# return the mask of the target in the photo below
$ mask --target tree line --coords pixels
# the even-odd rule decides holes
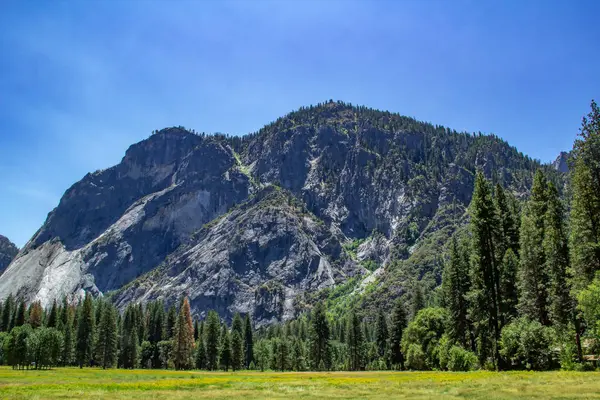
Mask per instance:
[[[567,199],[561,198],[558,187],[539,170],[535,174],[529,198],[522,203],[500,184],[493,184],[477,171],[467,227],[457,229],[448,246],[440,290],[427,303],[421,291],[415,291],[411,312],[399,297],[390,310],[379,309],[376,315],[361,316],[360,310],[350,309],[342,315],[330,316],[323,302],[317,302],[309,313],[287,322],[256,328],[250,315],[235,314],[230,325],[214,311],[209,311],[203,320],[193,319],[187,297],[167,308],[160,300],[143,305],[131,304],[121,313],[108,300],[88,295],[72,303],[66,298],[45,310],[38,301],[29,305],[10,296],[0,303],[0,362],[16,368],[45,368],[57,366],[226,370],[333,370],[434,369],[464,371],[480,368],[496,370],[517,369],[586,369],[586,355],[600,354],[600,159],[600,109],[592,101],[592,111],[583,121],[581,133],[574,145]]]

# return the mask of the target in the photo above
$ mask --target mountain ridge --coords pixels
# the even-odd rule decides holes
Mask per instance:
[[[87,291],[99,295],[139,284],[139,279],[164,264],[196,238],[195,231],[229,240],[231,234],[220,225],[231,211],[268,187],[281,187],[288,198],[300,203],[340,244],[360,241],[356,256],[343,249],[338,253],[319,247],[320,227],[305,235],[304,219],[284,216],[295,214],[290,207],[271,223],[255,229],[242,223],[245,230],[255,233],[238,248],[225,249],[217,242],[210,248],[198,241],[202,254],[219,250],[220,254],[239,252],[260,259],[255,268],[291,296],[267,300],[273,302],[257,310],[260,288],[267,281],[253,282],[254,300],[248,290],[215,298],[213,303],[197,302],[193,312],[203,314],[207,307],[218,308],[227,316],[237,311],[257,313],[265,322],[288,317],[304,308],[289,306],[303,304],[324,287],[300,287],[290,277],[309,257],[352,259],[344,271],[369,275],[371,270],[379,270],[376,286],[392,288],[390,298],[405,293],[406,283],[383,267],[402,261],[412,279],[426,280],[431,287],[439,281],[441,260],[427,254],[428,242],[442,245],[459,224],[471,197],[474,171],[479,168],[490,178],[507,186],[517,197],[526,197],[535,169],[543,166],[495,136],[465,134],[396,114],[338,102],[329,102],[293,111],[252,134],[241,137],[195,134],[181,127],[165,128],[129,148],[119,165],[87,175],[68,189],[55,210],[0,278],[0,298],[12,293],[48,304],[53,298]],[[253,249],[262,240],[279,236],[272,228],[279,219],[293,222],[297,229],[286,240],[318,249],[307,253],[291,245],[286,253],[296,262],[288,263],[279,277],[264,272],[281,263],[281,258],[261,259]],[[115,300],[123,304],[152,297],[139,289]],[[239,221],[268,220],[274,216],[258,213],[238,216]],[[206,261],[199,267],[191,260],[203,277],[216,266]],[[278,315],[272,313],[274,302],[288,301]],[[232,270],[235,261],[220,264],[219,270]],[[202,281],[187,289],[201,294]],[[309,268],[309,279],[316,278],[317,271]],[[161,293],[171,302],[175,301],[173,294]],[[555,179],[561,179],[559,173],[548,167]],[[325,287],[344,283],[328,280]],[[235,223],[228,220],[230,230],[237,230]],[[233,273],[229,279],[241,279]]]

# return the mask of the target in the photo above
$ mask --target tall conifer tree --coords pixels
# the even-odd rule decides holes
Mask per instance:
[[[499,296],[500,277],[496,244],[499,228],[499,223],[493,202],[489,183],[479,170],[476,175],[474,191],[469,211],[471,216],[470,226],[472,243],[471,248],[471,271],[472,289],[469,294],[472,319],[473,324],[476,331],[478,356],[482,365],[490,357],[494,365],[498,367],[499,355],[498,343],[500,338],[499,305],[500,301]]]
[[[548,201],[545,219],[543,244],[546,264],[545,268],[550,278],[548,294],[549,294],[549,309],[552,322],[559,328],[565,328],[572,319],[573,301],[570,295],[570,280],[567,274],[569,266],[569,255],[568,242],[566,230],[564,223],[564,213],[562,204],[557,190],[553,183],[548,183]]]
[[[93,351],[95,328],[95,322],[94,309],[91,297],[87,291],[79,312],[76,341],[76,361],[81,369],[84,365],[91,365],[93,355]]]
[[[231,358],[232,353],[231,348],[231,339],[229,331],[226,324],[224,324],[222,329],[221,338],[221,344],[220,355],[219,359],[221,367],[224,371],[228,371],[231,365],[232,357]]]
[[[386,356],[389,344],[389,331],[385,314],[380,307],[378,314],[377,320],[376,339],[377,349],[379,357],[383,357]]]
[[[219,339],[220,319],[216,311],[212,310],[208,312],[205,330],[205,340],[207,360],[207,368],[210,370],[216,370],[218,367],[219,350],[220,346]]]
[[[50,328],[56,328],[58,323],[58,306],[56,300],[57,299],[54,299],[46,322],[46,326]]]
[[[400,298],[398,298],[395,303],[393,310],[391,321],[391,334],[390,339],[391,361],[392,365],[400,366],[400,368],[404,368],[404,358],[401,345],[404,330],[407,324],[407,319],[404,304]]]
[[[500,313],[501,325],[504,326],[517,317],[518,292],[517,287],[517,279],[519,267],[519,261],[517,256],[514,252],[512,248],[508,248],[504,255],[500,268],[500,290],[501,294],[500,303]]]
[[[130,304],[126,308],[122,322],[120,344],[120,358],[119,362],[122,367],[128,369],[137,368],[139,356],[139,351],[138,328],[136,322],[136,313],[134,304]]]
[[[460,246],[455,234],[451,239],[449,257],[443,273],[442,286],[445,305],[449,312],[449,316],[447,328],[447,332],[451,340],[467,348],[469,340],[468,305],[467,295],[470,285],[468,260],[464,255],[467,251],[464,246]]]
[[[199,335],[198,339],[196,342],[196,352],[195,365],[197,369],[203,369],[207,368],[206,346],[205,345],[204,339],[202,335]]]
[[[11,292],[6,299],[3,306],[1,317],[0,325],[1,331],[10,331],[10,327],[11,323],[13,310],[14,306],[14,298]]]
[[[522,216],[520,240],[521,240],[519,282],[519,310],[522,315],[545,325],[549,325],[548,308],[548,272],[545,267],[546,262],[543,244],[544,236],[545,217],[547,208],[547,180],[539,169],[535,175],[530,198],[525,207]]]
[[[244,359],[244,343],[239,331],[237,330],[232,330],[231,339],[231,352],[232,356],[231,363],[232,369],[235,371],[243,369]]]
[[[117,359],[117,346],[118,342],[117,321],[116,316],[117,312],[113,305],[107,304],[102,308],[102,314],[98,328],[98,337],[96,347],[96,358],[100,366],[104,369],[113,367]]]
[[[364,366],[365,356],[365,340],[360,321],[355,310],[352,310],[348,319],[347,317],[346,340],[348,348],[348,366],[350,370],[355,371],[362,370]]]
[[[192,361],[194,345],[194,341],[193,337],[194,331],[189,302],[188,298],[184,297],[179,313],[174,333],[174,346],[173,355],[175,368],[179,370],[182,369],[189,369],[192,365]]]
[[[330,337],[330,329],[328,320],[326,315],[326,311],[323,302],[317,303],[312,311],[311,317],[310,340],[310,353],[312,368],[317,371],[322,366],[328,369],[330,365],[330,345],[329,341]]]
[[[245,367],[248,368],[253,361],[254,344],[252,326],[251,319],[248,313],[245,318],[244,337],[245,362]]]
[[[571,261],[573,270],[574,288],[577,292],[587,286],[593,279],[596,272],[600,270],[600,107],[592,100],[590,113],[583,120],[580,135],[575,142],[572,155],[573,159],[573,169],[571,177],[573,197],[570,218],[570,225]]]

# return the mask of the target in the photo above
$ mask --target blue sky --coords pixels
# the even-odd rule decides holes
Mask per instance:
[[[240,134],[250,132],[296,108],[332,98],[392,111],[456,129],[498,134],[527,154],[545,161],[570,148],[592,97],[600,101],[599,1],[349,1],[244,1],[234,2],[188,1],[2,1],[0,12],[0,232],[21,246],[34,234],[66,189],[89,172],[118,163],[129,145],[147,137],[152,130],[180,124],[198,131]]]

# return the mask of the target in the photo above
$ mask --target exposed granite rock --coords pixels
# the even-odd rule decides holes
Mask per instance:
[[[0,280],[0,298],[16,291],[27,300],[39,299],[45,306],[55,298],[82,290],[88,290],[97,294],[117,289],[160,264],[164,259],[194,232],[247,197],[251,190],[249,178],[240,171],[232,151],[227,145],[213,138],[203,138],[181,129],[173,128],[164,130],[131,147],[121,163],[114,167],[88,175],[66,192],[57,208],[49,214],[46,223],[22,251]]]
[[[0,235],[0,275],[2,274],[18,253],[18,249],[15,244],[12,243],[9,239],[4,236]]]
[[[568,173],[569,171],[569,164],[568,164],[570,156],[570,152],[560,152],[559,156],[558,156],[552,164],[555,170],[556,170],[562,173]]]
[[[160,267],[130,284],[114,295],[116,304],[121,308],[130,302],[164,299],[167,304],[174,303],[184,294],[188,295],[193,312],[201,316],[211,309],[217,310],[221,315],[230,319],[235,312],[252,314],[259,325],[280,320],[286,320],[295,316],[294,299],[298,293],[317,291],[344,281],[349,277],[365,272],[345,254],[340,242],[344,238],[331,233],[324,224],[288,194],[275,187],[267,187],[250,200],[198,232],[191,241],[174,252]]]

